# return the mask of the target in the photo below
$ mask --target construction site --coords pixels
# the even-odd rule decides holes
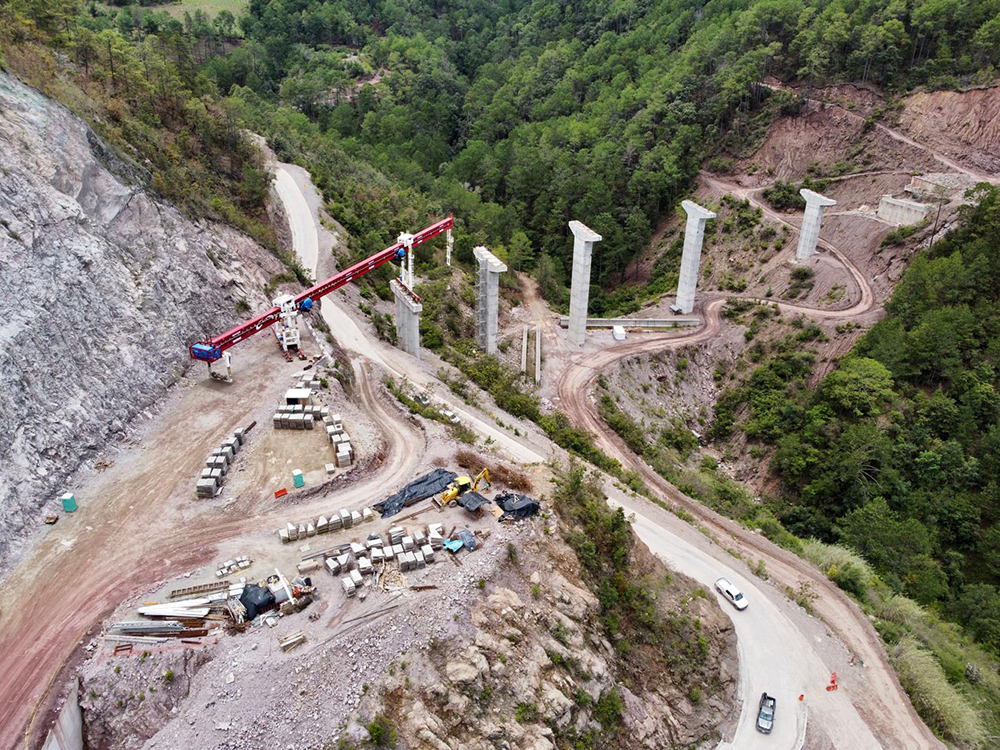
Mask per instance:
[[[614,694],[621,727],[642,747],[827,748],[939,748],[941,743],[916,714],[868,617],[816,566],[682,493],[605,422],[610,402],[654,436],[681,422],[684,442],[700,447],[704,408],[722,394],[720,367],[736,370],[757,331],[754,316],[799,329],[814,322],[823,357],[835,359],[874,323],[915,245],[956,219],[965,191],[984,175],[930,149],[876,130],[888,143],[873,170],[795,192],[803,207],[779,212],[760,201],[756,168],[737,178],[705,173],[631,270],[641,285],[668,245],[679,251],[676,288],[623,317],[592,317],[592,265],[604,240],[587,215],[568,222],[560,241],[572,248],[566,316],[541,299],[536,281],[510,268],[501,250],[476,243],[464,268],[454,258],[461,223],[449,215],[429,217],[383,249],[349,265],[345,235],[304,168],[281,162],[263,145],[284,242],[307,282],[295,281],[266,250],[218,231],[220,245],[192,253],[190,273],[228,296],[199,312],[200,336],[186,336],[196,325],[172,326],[150,346],[163,360],[119,348],[138,371],[126,377],[105,359],[87,387],[116,384],[108,401],[130,411],[106,414],[71,390],[52,409],[51,435],[65,428],[88,448],[32,449],[41,458],[17,481],[42,499],[3,519],[18,543],[3,551],[9,571],[0,584],[0,723],[12,748],[220,748],[372,746],[379,722],[389,722],[407,747],[555,749],[602,728],[596,712]],[[621,557],[652,592],[646,607],[676,628],[672,657],[653,664],[648,682],[623,677],[653,650],[607,633],[621,594]],[[421,344],[444,305],[416,291],[431,278],[467,307],[461,361]],[[510,415],[487,387],[466,376],[470,363],[501,362],[537,406],[537,418]],[[155,215],[156,198],[128,192],[106,167],[80,155],[79,184],[99,178],[121,189],[93,215]],[[766,481],[765,470],[747,458],[705,448],[702,457],[738,479]],[[183,236],[185,253],[210,232],[166,211],[159,226],[129,232]],[[808,153],[790,165],[779,145],[765,139],[756,158],[780,176],[803,172]],[[778,696],[778,717],[768,737],[753,729],[755,702],[764,688]],[[747,613],[732,614],[711,586],[723,574],[754,601]],[[575,516],[552,501],[572,479],[597,499]],[[10,84],[3,101],[21,113],[39,105],[21,84]],[[87,128],[59,109],[79,154],[90,154]],[[47,165],[43,142],[12,118],[6,125]],[[379,298],[358,281],[387,270],[389,295]],[[742,240],[724,227],[752,213],[756,235]],[[913,227],[914,246],[883,244],[899,227]],[[43,180],[31,188],[60,206],[64,195]],[[629,541],[616,549],[603,546],[623,527]],[[139,323],[108,313],[121,332]],[[29,430],[16,445],[48,439]]]

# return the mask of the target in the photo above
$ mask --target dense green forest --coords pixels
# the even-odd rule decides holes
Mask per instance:
[[[1000,654],[1000,374],[1000,284],[1000,191],[983,184],[964,210],[960,228],[915,257],[888,302],[886,317],[865,334],[848,357],[813,390],[805,386],[811,370],[811,355],[791,352],[779,355],[753,372],[745,386],[727,393],[717,405],[716,435],[733,429],[734,416],[745,403],[747,411],[739,426],[750,438],[777,446],[772,465],[784,481],[783,524],[795,534],[840,542],[862,554],[888,585],[922,603],[932,605],[964,625],[982,643]]]
[[[635,310],[644,290],[619,283],[627,265],[690,187],[703,157],[722,148],[738,152],[760,129],[760,120],[797,105],[791,94],[774,94],[760,83],[769,75],[810,85],[840,79],[869,81],[891,90],[987,79],[1000,59],[1000,19],[996,0],[901,2],[897,0],[747,0],[703,3],[680,0],[441,2],[382,0],[251,0],[246,15],[236,20],[227,11],[210,20],[201,11],[178,22],[157,9],[115,1],[119,7],[68,0],[9,0],[0,7],[0,39],[12,64],[32,78],[23,48],[36,42],[69,54],[90,92],[102,100],[112,118],[107,129],[154,164],[153,187],[180,203],[254,229],[266,183],[234,127],[241,124],[266,135],[284,158],[307,163],[360,254],[383,247],[400,232],[451,210],[462,226],[457,257],[471,259],[471,247],[486,242],[517,269],[534,271],[548,300],[564,302],[569,219],[582,219],[605,237],[595,258],[592,313]]]

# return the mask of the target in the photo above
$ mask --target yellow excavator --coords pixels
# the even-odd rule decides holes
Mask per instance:
[[[440,497],[439,506],[444,507],[462,495],[470,491],[478,491],[480,488],[480,483],[483,482],[482,488],[484,491],[490,489],[490,481],[488,469],[484,468],[479,474],[472,478],[466,475],[459,476],[451,483],[447,487]]]

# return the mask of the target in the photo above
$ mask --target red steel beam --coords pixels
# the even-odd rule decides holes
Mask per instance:
[[[248,337],[279,321],[280,309],[276,306],[208,341],[197,342],[189,348],[192,358],[210,362],[219,359],[224,351]],[[315,301],[394,259],[399,251],[404,248],[403,243],[397,243],[315,285],[295,297],[296,307],[307,299]],[[414,235],[413,246],[416,247],[454,227],[453,215],[426,228]]]

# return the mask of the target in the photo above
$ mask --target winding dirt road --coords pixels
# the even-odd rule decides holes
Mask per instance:
[[[703,308],[704,326],[689,334],[645,337],[630,344],[577,356],[558,378],[557,389],[564,410],[575,425],[595,435],[598,446],[626,468],[637,471],[660,498],[694,516],[701,525],[741,553],[745,559],[764,559],[772,579],[795,590],[805,583],[818,595],[812,608],[865,665],[869,684],[868,699],[855,706],[884,742],[904,750],[944,747],[917,715],[887,660],[880,638],[862,611],[834,584],[809,563],[681,493],[628,448],[601,420],[589,389],[599,372],[628,357],[701,343],[715,337],[722,325],[721,311],[727,297],[710,297]],[[828,320],[851,319],[874,308],[874,293],[866,278],[844,253],[826,241],[821,244],[844,264],[861,291],[860,298],[851,306],[840,310],[818,309],[786,303],[777,303],[782,313],[795,313]],[[735,194],[756,204],[770,219],[799,230],[782,216],[756,200],[754,190],[728,184],[710,176],[704,179],[714,189]],[[745,703],[754,699],[753,694],[744,694]],[[771,300],[756,300],[772,304]]]

